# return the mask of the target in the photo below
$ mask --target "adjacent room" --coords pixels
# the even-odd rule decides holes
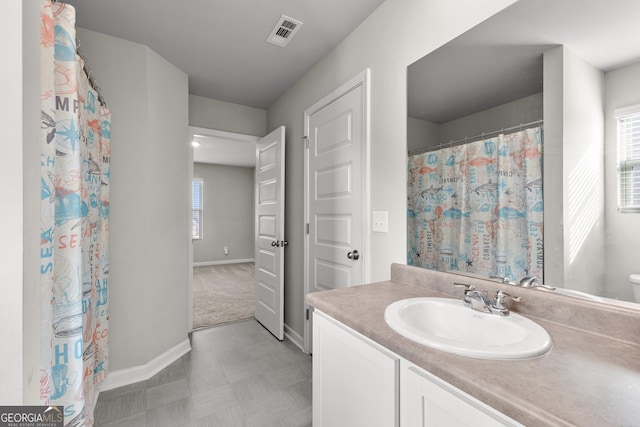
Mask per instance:
[[[193,178],[193,330],[253,318],[255,292],[254,285],[255,275],[254,252],[255,242],[254,233],[255,213],[254,202],[255,138],[242,135],[196,128],[192,128],[194,153]]]

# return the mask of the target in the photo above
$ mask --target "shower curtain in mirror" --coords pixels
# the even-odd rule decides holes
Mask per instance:
[[[98,101],[97,93],[90,86],[83,68],[83,62],[76,53],[75,10],[69,5],[42,0],[41,15],[41,262],[41,344],[40,399],[42,405],[64,405],[65,425],[92,426],[97,384],[106,377],[108,360],[108,236],[110,156],[110,111]]]
[[[532,275],[543,278],[543,209],[542,186],[542,128],[538,127],[479,141],[411,156],[408,165],[408,264],[440,271],[461,271],[509,278],[513,280]]]

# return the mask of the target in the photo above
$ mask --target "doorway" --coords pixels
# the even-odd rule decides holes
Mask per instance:
[[[197,204],[192,207],[192,241],[190,258],[193,266],[189,300],[189,330],[208,327],[254,317],[254,195],[255,153],[257,137],[208,129],[191,127],[191,141],[199,142],[199,146],[193,148],[192,177],[194,200],[199,199]]]

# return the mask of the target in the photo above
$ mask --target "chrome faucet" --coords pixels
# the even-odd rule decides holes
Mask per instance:
[[[492,304],[486,293],[482,291],[476,290],[472,290],[467,295],[470,301],[469,305],[472,309],[488,313],[492,313],[492,307],[491,309]]]
[[[497,291],[495,298],[493,302],[488,297],[486,292],[477,290],[474,285],[458,283],[453,283],[457,287],[464,287],[464,296],[463,301],[466,305],[475,310],[499,316],[505,316],[509,315],[509,310],[507,298],[511,299],[516,302],[522,299],[519,297],[515,297],[501,290]]]
[[[539,287],[551,290],[553,290],[556,288],[551,286],[543,284],[536,276],[528,276],[523,278],[522,278],[518,284],[516,285],[523,287],[534,288]]]

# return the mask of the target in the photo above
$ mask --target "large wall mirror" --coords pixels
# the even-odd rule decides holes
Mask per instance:
[[[408,67],[408,215],[407,252],[408,264],[445,271],[452,270],[505,278],[515,281],[535,275],[558,292],[576,297],[640,308],[629,276],[640,273],[640,212],[621,212],[618,207],[617,124],[616,116],[622,108],[640,104],[640,2],[636,0],[521,0]]]

